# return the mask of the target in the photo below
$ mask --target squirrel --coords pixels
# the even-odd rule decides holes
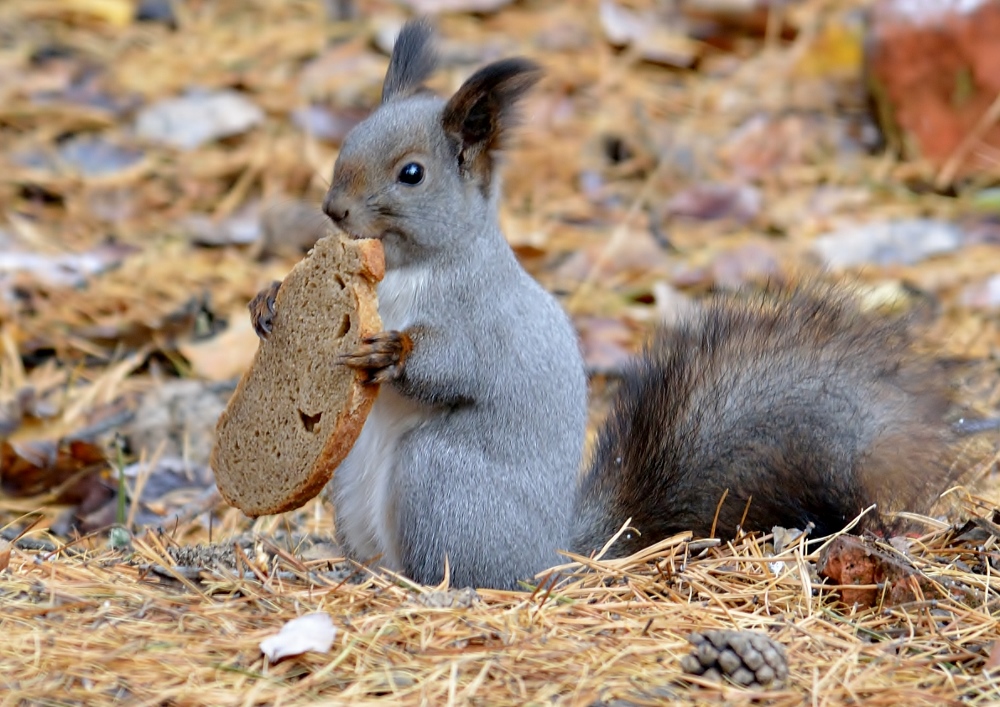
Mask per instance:
[[[520,265],[499,227],[497,161],[516,119],[517,102],[542,76],[539,65],[522,57],[499,60],[476,71],[447,101],[423,88],[436,65],[432,28],[425,20],[410,20],[397,37],[383,84],[381,105],[345,137],[323,205],[323,212],[349,237],[382,239],[387,272],[377,291],[385,330],[339,361],[381,388],[360,437],[324,491],[334,507],[337,540],[349,558],[383,565],[423,584],[512,588],[558,562],[560,549],[589,555],[631,521],[607,556],[623,556],[682,530],[731,537],[740,530],[769,530],[774,524],[834,533],[874,503],[878,510],[863,517],[865,528],[892,528],[884,510],[924,510],[956,476],[952,458],[960,432],[943,420],[952,401],[948,385],[931,360],[916,353],[906,321],[863,312],[848,292],[827,285],[777,286],[757,296],[719,296],[677,326],[661,326],[624,373],[611,414],[600,432],[590,467],[580,474],[586,428],[587,382],[578,338],[563,308]],[[280,282],[274,282],[250,302],[251,318],[260,337],[267,338]]]

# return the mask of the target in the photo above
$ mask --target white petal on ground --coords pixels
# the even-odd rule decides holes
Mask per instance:
[[[278,633],[263,640],[260,644],[261,651],[272,663],[286,657],[298,655],[309,651],[327,653],[332,646],[336,633],[336,629],[329,614],[325,612],[317,612],[304,615],[287,622]]]

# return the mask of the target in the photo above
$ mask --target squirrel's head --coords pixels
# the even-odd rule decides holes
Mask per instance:
[[[388,267],[418,261],[440,250],[452,251],[496,223],[496,157],[516,119],[515,108],[520,97],[540,79],[540,68],[530,60],[515,58],[494,62],[478,70],[446,101],[427,92],[422,85],[437,65],[430,26],[425,21],[411,21],[403,27],[395,44],[383,86],[381,107],[347,134],[335,165],[332,183],[323,203],[323,210],[339,228],[354,238],[382,238]]]

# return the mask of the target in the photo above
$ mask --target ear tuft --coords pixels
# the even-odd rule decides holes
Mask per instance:
[[[409,20],[401,29],[394,44],[387,73],[383,83],[382,102],[385,103],[395,98],[410,95],[420,89],[423,83],[435,70],[437,63],[437,57],[433,44],[434,30],[427,19]]]
[[[447,103],[442,114],[442,126],[446,133],[457,139],[460,145],[459,159],[464,171],[475,172],[487,185],[492,172],[491,153],[502,147],[504,137],[516,123],[516,109],[519,99],[540,80],[542,73],[540,66],[534,62],[523,58],[511,58],[492,63],[480,69],[467,80]]]

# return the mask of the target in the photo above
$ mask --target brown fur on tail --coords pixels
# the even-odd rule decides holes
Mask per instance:
[[[924,512],[955,478],[956,432],[944,420],[952,401],[948,381],[933,360],[917,353],[906,319],[861,310],[851,292],[825,285],[777,286],[755,295],[720,295],[680,325],[661,328],[625,373],[609,417],[599,435],[591,466],[583,479],[577,507],[574,549],[584,553],[602,546],[631,516],[634,530],[616,544],[614,554],[630,553],[685,529],[707,537],[722,499],[715,534],[730,538],[738,529],[767,531],[774,525],[802,528],[813,522],[817,534],[835,533],[873,503],[878,510],[864,518],[863,528],[897,530],[887,514],[899,510]]]

